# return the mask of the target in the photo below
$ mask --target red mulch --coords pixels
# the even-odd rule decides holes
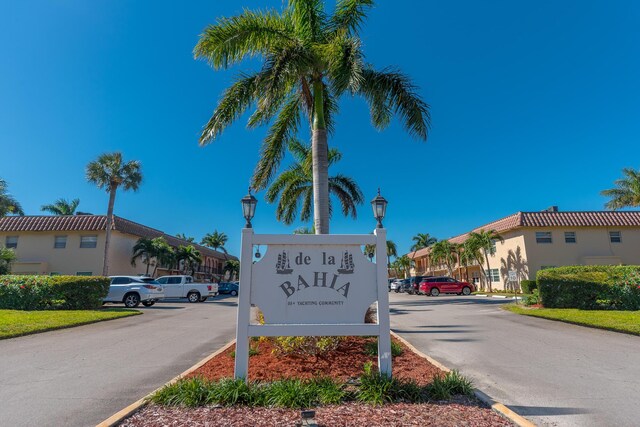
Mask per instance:
[[[274,380],[284,378],[310,378],[316,376],[326,376],[343,380],[356,377],[362,374],[365,363],[371,362],[377,367],[377,357],[368,356],[364,351],[364,343],[375,341],[375,338],[353,337],[345,337],[337,349],[325,357],[319,358],[303,358],[291,356],[276,356],[273,351],[274,347],[268,339],[259,342],[251,341],[251,348],[258,348],[259,354],[249,357],[249,372],[248,379],[253,380]],[[400,378],[410,378],[422,385],[430,383],[434,375],[442,374],[442,371],[398,342],[404,350],[400,356],[394,357],[392,362],[393,376]],[[234,368],[234,359],[232,355],[235,350],[235,345],[208,362],[203,366],[189,376],[201,376],[214,380],[233,376]]]
[[[323,427],[343,426],[396,427],[412,426],[475,427],[512,426],[510,422],[472,398],[457,397],[450,401],[415,404],[398,403],[375,406],[352,402],[315,408],[317,425]],[[269,341],[251,342],[252,347],[258,346],[259,354],[249,358],[249,380],[271,380],[290,377],[307,378],[318,375],[344,380],[358,376],[362,373],[364,364],[369,361],[376,363],[376,358],[365,354],[363,348],[365,342],[375,339],[349,336],[340,345],[338,349],[325,357],[314,360],[288,356],[276,356]],[[187,408],[181,407],[166,407],[149,404],[122,422],[119,426],[130,427],[145,427],[168,426],[176,427],[199,426],[205,427],[222,426],[244,427],[267,426],[299,426],[301,422],[300,410],[276,408],[220,407]],[[410,378],[422,385],[429,384],[434,376],[442,374],[441,370],[400,343],[403,348],[403,354],[393,358],[393,376],[400,378]],[[194,372],[189,376],[202,376],[213,380],[233,376],[234,362],[232,355],[235,347],[231,347]]]

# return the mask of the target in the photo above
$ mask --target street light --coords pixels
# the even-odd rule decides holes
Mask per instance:
[[[377,228],[383,228],[382,221],[385,215],[388,202],[380,194],[380,190],[378,187],[378,193],[376,197],[371,201],[374,217],[378,221]]]
[[[243,212],[243,215],[247,222],[244,228],[252,228],[251,220],[254,216],[257,203],[257,199],[251,194],[251,189],[249,186],[249,193],[244,197],[241,200]]]

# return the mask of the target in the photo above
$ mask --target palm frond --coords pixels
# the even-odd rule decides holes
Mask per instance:
[[[376,71],[367,67],[363,72],[363,81],[359,92],[366,98],[370,105],[373,125],[379,129],[383,129],[389,124],[392,112],[398,115],[401,119],[405,128],[409,134],[420,139],[426,140],[429,132],[431,119],[428,105],[420,97],[417,93],[417,89],[407,76],[396,70],[387,68],[381,71]]]
[[[358,32],[363,21],[366,16],[366,11],[374,5],[374,0],[339,0],[331,20],[332,25],[336,31],[343,31],[352,34]]]
[[[288,4],[295,30],[296,35],[306,44],[322,41],[324,36],[324,29],[326,26],[327,18],[324,12],[324,5],[322,0],[289,0]]]
[[[293,24],[288,13],[280,14],[274,11],[255,11],[245,10],[242,14],[229,18],[224,17],[219,19],[216,24],[208,26],[204,31],[194,49],[194,58],[206,59],[214,69],[226,68],[248,57],[263,55],[275,50],[279,47],[292,41]]]

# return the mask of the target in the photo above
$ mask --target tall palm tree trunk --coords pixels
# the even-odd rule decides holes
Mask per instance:
[[[326,125],[324,116],[323,85],[321,80],[316,80],[313,84],[314,110],[313,126],[312,131],[312,163],[313,185],[314,207],[314,222],[316,234],[329,234],[329,193],[328,170],[328,149]]]
[[[113,213],[116,194],[117,186],[112,185],[110,191],[109,202],[107,214],[106,226],[106,230],[105,247],[103,261],[103,276],[108,276],[109,266],[109,249],[110,245],[111,235],[113,220]]]

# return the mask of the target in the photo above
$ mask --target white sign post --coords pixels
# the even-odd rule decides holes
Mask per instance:
[[[242,242],[235,361],[235,378],[247,378],[249,357],[249,338],[257,336],[378,336],[378,364],[380,372],[391,376],[391,352],[386,255],[386,230],[377,227],[373,235],[266,235],[254,234],[251,227],[242,230]],[[361,245],[376,244],[376,263],[369,261],[362,252]],[[373,303],[377,304],[377,324],[364,323],[367,310]],[[257,306],[264,314],[264,324],[251,323],[251,306]],[[254,245],[267,245],[267,251],[258,262],[253,263],[252,249]]]
[[[518,300],[517,299],[517,284],[518,286],[517,280],[518,282],[517,276],[517,272],[514,270],[509,270],[508,273],[508,280],[512,283],[514,294],[514,298],[517,305]]]

